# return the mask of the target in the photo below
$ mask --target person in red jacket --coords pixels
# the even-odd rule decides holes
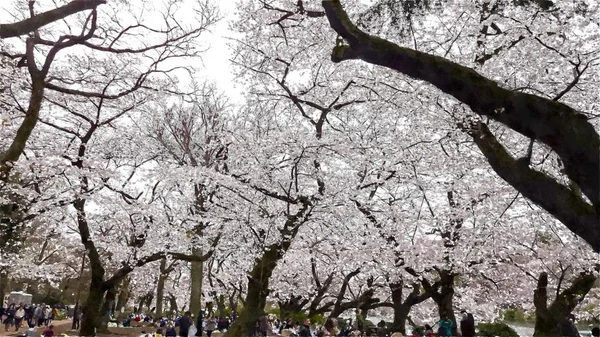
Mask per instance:
[[[55,336],[54,331],[53,332],[54,327],[53,325],[49,325],[48,327],[42,334],[43,337],[53,337]]]

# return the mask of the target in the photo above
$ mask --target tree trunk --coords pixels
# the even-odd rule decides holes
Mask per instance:
[[[223,294],[219,294],[221,295],[216,296],[217,312],[217,316],[220,317],[224,316],[226,307],[225,304],[225,297]]]
[[[249,336],[255,325],[257,320],[264,312],[267,297],[269,293],[269,279],[279,260],[287,248],[281,244],[270,246],[256,262],[248,278],[248,290],[245,303],[237,319],[226,333],[225,337],[230,337]]]
[[[563,333],[560,330],[559,325],[575,308],[584,298],[593,287],[598,279],[591,273],[581,273],[572,281],[571,286],[561,291],[549,307],[548,304],[548,296],[547,292],[548,282],[548,273],[541,273],[538,279],[536,290],[534,292],[534,304],[536,311],[536,317],[534,335],[536,337],[546,337],[559,336]]]
[[[100,310],[99,315],[101,317],[101,321],[98,327],[98,333],[110,333],[108,329],[108,324],[110,320],[109,312],[114,305],[116,298],[117,292],[116,287],[112,287],[107,290]]]
[[[148,293],[147,297],[144,300],[143,306],[144,304],[149,312],[150,310],[151,312],[151,308],[152,302],[154,298],[154,291],[153,291],[149,293]]]
[[[235,289],[234,291],[229,297],[229,305],[231,310],[231,314],[232,318],[236,318],[238,314],[238,304],[239,302],[237,292]]]
[[[4,269],[2,270],[0,270],[0,300],[4,301],[4,297],[6,293],[6,290],[8,286],[9,278],[8,271]]]
[[[401,332],[404,336],[406,333],[406,322],[409,313],[411,309],[411,306],[407,306],[403,301],[403,289],[404,283],[401,281],[396,283],[390,284],[391,293],[391,297],[393,305],[394,312],[393,321],[390,327],[391,332]]]
[[[103,281],[92,278],[89,290],[88,298],[87,298],[84,309],[84,313],[82,319],[80,333],[81,336],[94,336],[96,332],[96,327],[99,326],[100,320],[100,312],[105,291],[102,286]]]
[[[171,312],[171,314],[174,314],[178,312],[178,307],[176,299],[174,295],[170,294],[169,293],[169,298],[168,296],[170,308]]]
[[[83,273],[85,269],[86,256],[84,254],[83,256],[78,279],[77,290],[75,301],[75,305],[73,313],[72,327],[71,325],[72,330],[76,330],[78,323],[80,323],[79,320],[78,314],[81,309],[80,307],[81,299],[81,294],[83,286],[82,281]]]
[[[120,289],[117,302],[116,305],[116,311],[120,312],[124,309],[128,302],[130,297],[130,291],[129,287],[131,281],[129,277],[127,277],[121,282]]]
[[[291,298],[285,301],[279,301],[278,304],[280,311],[280,320],[286,320],[291,319],[298,315],[298,314],[302,312],[303,307],[308,303],[308,300],[303,300],[301,296],[293,296],[293,294]]]
[[[166,269],[167,259],[163,258],[160,264],[160,273],[157,284],[156,299],[156,304],[155,317],[157,320],[161,318],[163,313],[164,291],[165,282],[168,275],[165,273]]]
[[[430,295],[438,307],[438,311],[440,319],[447,318],[453,322],[452,336],[458,336],[457,322],[454,313],[453,306],[454,284],[454,274],[451,272],[443,270],[437,271],[440,278],[439,284],[440,283],[439,291],[437,291]]]
[[[202,295],[203,281],[203,262],[191,262],[191,290],[189,311],[197,316],[201,308]],[[192,251],[193,256],[202,256],[202,250],[193,246]]]

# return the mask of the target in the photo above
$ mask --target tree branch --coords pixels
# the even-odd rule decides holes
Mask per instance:
[[[0,24],[0,39],[16,37],[30,33],[44,26],[67,17],[71,15],[82,11],[94,9],[100,5],[106,3],[106,0],[75,0],[61,7],[36,15],[32,17],[15,23],[5,24]]]
[[[369,63],[386,67],[400,72],[415,79],[426,81],[468,106],[477,114],[491,118],[530,138],[533,138],[547,145],[556,152],[564,164],[565,172],[571,180],[578,184],[596,209],[600,209],[600,144],[600,137],[586,117],[567,105],[543,97],[510,90],[499,86],[496,82],[485,77],[473,70],[441,57],[399,46],[389,41],[368,34],[356,27],[342,7],[340,0],[323,0],[322,5],[331,26],[349,45],[335,46],[331,57],[334,62],[341,62],[347,59],[360,59]],[[596,250],[600,249],[597,227],[599,222],[597,218],[580,229],[577,234],[594,246]],[[541,204],[539,199],[532,200],[553,214],[557,211],[546,204]],[[502,177],[510,183],[515,181],[515,177],[510,174],[506,174]],[[567,194],[555,198],[571,199],[570,192],[566,190]],[[517,190],[521,191],[522,185],[513,185]],[[570,229],[574,226],[565,223]],[[565,192],[556,188],[556,192]]]

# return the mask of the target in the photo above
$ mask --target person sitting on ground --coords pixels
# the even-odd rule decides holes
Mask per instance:
[[[54,337],[55,335],[53,329],[54,331],[54,325],[50,324],[44,331],[42,334],[43,337]]]
[[[172,324],[168,324],[167,327],[166,334],[165,332],[165,337],[175,337],[177,336],[177,332],[175,328]]]

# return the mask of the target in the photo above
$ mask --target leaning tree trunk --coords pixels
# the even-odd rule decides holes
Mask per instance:
[[[238,317],[226,333],[225,337],[235,337],[248,336],[255,326],[256,322],[263,313],[266,304],[266,300],[269,293],[269,279],[279,260],[286,249],[281,243],[277,245],[271,245],[256,262],[248,278],[248,289],[245,303]]]
[[[562,332],[560,330],[559,325],[565,318],[568,314],[572,312],[594,286],[597,279],[592,273],[581,273],[572,281],[571,286],[561,291],[549,307],[548,304],[548,295],[547,291],[548,283],[548,274],[544,272],[540,274],[534,296],[534,304],[536,312],[536,317],[534,333],[533,337],[545,337],[560,336]]]

